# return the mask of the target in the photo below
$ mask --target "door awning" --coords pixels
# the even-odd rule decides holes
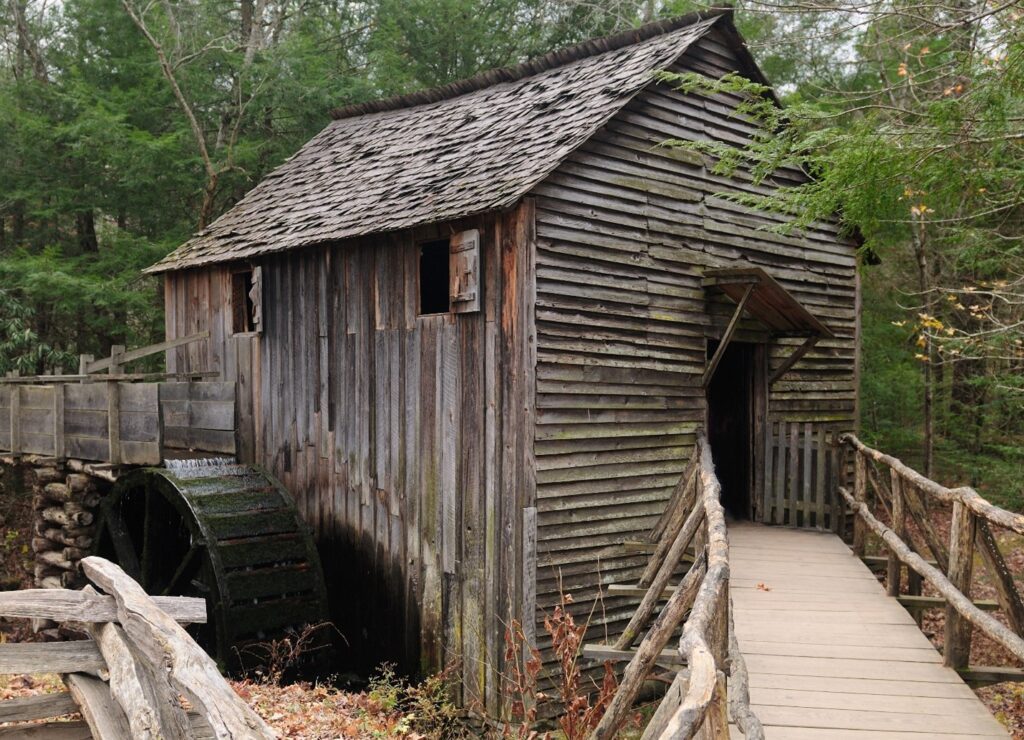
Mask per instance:
[[[810,336],[830,338],[834,336],[831,330],[806,309],[802,304],[763,269],[759,267],[745,266],[739,267],[710,269],[706,271],[703,283],[704,287],[718,289],[739,305],[748,289],[752,286],[744,306],[747,313],[768,327],[777,336]]]
[[[718,289],[728,296],[738,305],[703,375],[702,384],[706,389],[744,312],[768,327],[776,337],[805,337],[805,341],[790,354],[778,367],[771,371],[768,380],[770,386],[793,367],[822,337],[830,338],[835,335],[793,296],[763,269],[758,267],[746,266],[742,267],[708,269],[702,282],[706,289]]]

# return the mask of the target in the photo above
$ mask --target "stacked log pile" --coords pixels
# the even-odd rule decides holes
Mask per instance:
[[[31,546],[35,556],[35,584],[42,588],[78,588],[84,584],[79,564],[82,558],[88,555],[93,544],[97,507],[109,484],[99,478],[78,472],[70,472],[61,464],[34,467],[29,475],[33,491],[33,506],[35,513],[35,524]]]

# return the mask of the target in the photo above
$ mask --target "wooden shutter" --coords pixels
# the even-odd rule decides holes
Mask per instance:
[[[452,313],[466,313],[480,310],[480,239],[479,230],[473,229],[454,234],[450,239],[449,250],[450,301]]]
[[[255,332],[261,333],[263,328],[262,313],[262,270],[261,266],[255,266],[252,271],[251,276],[251,284],[249,292],[249,298],[252,304],[252,323]]]

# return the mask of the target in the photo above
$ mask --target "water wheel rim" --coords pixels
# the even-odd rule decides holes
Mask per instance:
[[[207,610],[206,630],[213,643],[206,648],[218,662],[225,664],[230,660],[227,632],[223,613],[218,563],[216,548],[210,548],[209,528],[184,491],[168,475],[165,468],[142,468],[130,472],[120,478],[109,495],[100,504],[100,517],[95,549],[99,551],[105,530],[108,535],[114,530],[118,536],[110,539],[119,565],[133,578],[149,590],[149,579],[137,550],[127,545],[134,545],[119,507],[126,497],[137,491],[143,491],[147,500],[146,507],[147,515],[150,509],[149,496],[159,495],[164,502],[169,504],[192,535],[192,542],[187,556],[197,568],[190,573],[200,577],[191,579],[192,584],[200,583],[204,588],[194,595],[205,599]],[[171,577],[171,582],[190,574],[182,571],[180,562]],[[164,595],[173,590],[172,582],[161,593],[152,595]]]

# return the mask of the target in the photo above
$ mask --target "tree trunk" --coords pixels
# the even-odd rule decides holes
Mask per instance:
[[[933,400],[934,394],[932,364],[934,354],[931,341],[927,339],[926,332],[922,330],[921,335],[926,341],[922,354],[927,358],[922,364],[923,386],[923,452],[924,460],[923,465],[925,477],[933,478],[934,422]],[[926,244],[927,235],[922,213],[918,218],[912,230],[915,256],[918,269],[919,289],[924,301],[923,309],[926,314],[931,315],[933,306],[932,283]]]
[[[91,209],[76,212],[76,228],[78,244],[82,253],[98,253],[98,240],[96,235],[94,213]]]
[[[12,211],[12,246],[18,246],[23,243],[25,236],[25,206],[24,201],[18,200],[13,204]]]

